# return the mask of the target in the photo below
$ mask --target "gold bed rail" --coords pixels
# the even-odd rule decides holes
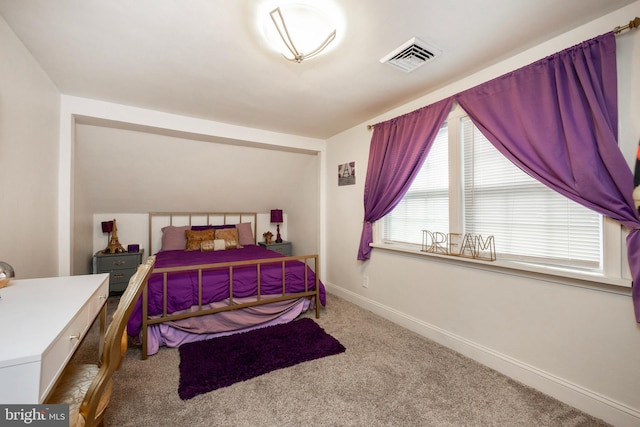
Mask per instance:
[[[151,274],[163,274],[162,308],[164,312],[158,317],[148,318],[148,282],[145,286],[142,297],[142,359],[147,359],[147,327],[151,325],[222,312],[236,310],[248,307],[263,305],[268,303],[292,300],[305,297],[315,297],[315,317],[320,318],[319,264],[318,255],[301,255],[284,257],[219,263],[161,268],[155,268]],[[197,311],[188,311],[176,314],[167,313],[168,279],[168,273],[197,271],[198,279],[198,292]],[[227,304],[217,307],[203,309],[202,294],[203,285],[202,280],[203,270],[219,270],[226,269],[229,273],[229,298],[217,303]],[[257,277],[257,292],[255,301],[236,303],[233,296],[233,268],[255,266]],[[280,264],[282,269],[282,292],[278,294],[263,294],[261,288],[261,273],[262,265],[268,265]],[[286,263],[292,261],[299,261],[304,264],[304,292],[286,293]],[[309,281],[309,268],[315,271],[314,287],[310,290]]]

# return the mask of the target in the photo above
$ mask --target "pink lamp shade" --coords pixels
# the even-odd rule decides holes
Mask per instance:
[[[270,222],[273,223],[282,223],[283,221],[283,211],[279,209],[275,209],[271,211],[270,215],[271,213]]]
[[[105,221],[101,223],[103,233],[111,233],[113,230],[113,221]]]

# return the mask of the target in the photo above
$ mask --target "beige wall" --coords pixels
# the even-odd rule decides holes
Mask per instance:
[[[363,263],[356,260],[363,218],[363,194],[371,134],[365,125],[387,120],[429,104],[610,30],[640,15],[640,1],[633,5],[432,93],[327,140],[327,258],[327,275],[325,281],[329,290],[432,339],[436,340],[511,376],[617,425],[640,425],[640,326],[635,323],[629,288],[599,288],[544,277],[481,269],[471,265],[374,248],[371,260]],[[640,128],[640,30],[618,37],[619,98],[620,112],[620,145],[631,166],[634,162]],[[355,186],[339,187],[333,178],[337,165],[349,161],[356,161],[357,181]],[[368,288],[361,286],[365,274],[369,280]],[[619,264],[627,263],[625,259],[617,259]]]
[[[275,208],[282,208],[287,215],[287,237],[293,242],[296,253],[316,253],[318,249],[317,223],[318,219],[318,156],[314,154],[280,150],[276,148],[259,148],[236,145],[229,141],[212,139],[207,141],[180,138],[152,133],[78,124],[75,131],[74,206],[75,275],[87,272],[93,244],[93,214],[110,212],[127,213],[146,213],[150,211],[246,211],[266,213]]]
[[[19,278],[54,276],[58,274],[57,255],[57,200],[58,138],[60,97],[55,87],[0,16],[0,55],[2,65],[0,69],[0,260],[7,262],[13,266]]]

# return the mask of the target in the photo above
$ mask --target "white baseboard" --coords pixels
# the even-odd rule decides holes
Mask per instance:
[[[436,342],[454,350],[491,368],[595,417],[599,418],[615,426],[624,427],[640,427],[640,410],[630,407],[591,390],[585,388],[550,373],[449,332],[439,327],[435,326],[335,285],[325,282],[327,291]]]

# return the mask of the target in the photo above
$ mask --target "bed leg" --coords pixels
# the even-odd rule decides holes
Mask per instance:
[[[141,337],[142,343],[141,350],[141,360],[147,360],[147,330],[148,308],[148,281],[143,289],[142,298],[142,316]]]
[[[146,332],[144,332],[142,334],[142,341],[141,356],[141,360],[146,360],[147,358],[147,339]],[[146,327],[145,330],[146,331]]]

